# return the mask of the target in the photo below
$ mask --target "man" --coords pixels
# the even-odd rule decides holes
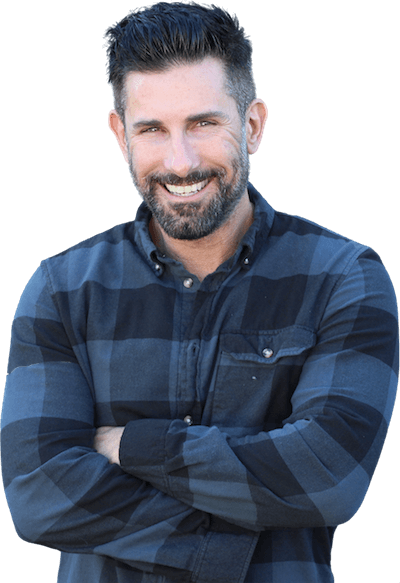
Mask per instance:
[[[248,156],[258,150],[267,114],[265,105],[256,96],[251,71],[251,47],[237,23],[221,10],[191,5],[161,4],[133,13],[109,31],[109,72],[116,102],[109,121],[129,166],[135,184],[144,200],[135,221],[103,233],[43,262],[25,289],[15,317],[3,414],[2,453],[6,493],[17,531],[23,539],[62,550],[59,582],[137,583],[210,582],[305,583],[334,581],[329,563],[334,527],[350,518],[361,504],[379,456],[392,411],[398,368],[398,343],[395,299],[390,281],[375,252],[306,221],[275,212],[248,182]]]

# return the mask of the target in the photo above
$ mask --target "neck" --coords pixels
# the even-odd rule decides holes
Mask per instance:
[[[153,241],[158,248],[168,256],[181,262],[187,271],[195,275],[201,281],[208,275],[213,272],[224,262],[235,253],[241,240],[253,221],[253,207],[246,192],[228,220],[216,231],[210,235],[197,240],[185,240],[175,239],[167,235],[157,222],[152,218],[150,224],[150,233]]]

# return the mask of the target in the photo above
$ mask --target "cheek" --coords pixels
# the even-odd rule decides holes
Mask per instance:
[[[136,143],[131,146],[130,152],[131,156],[131,163],[135,173],[139,179],[143,179],[148,175],[160,169],[160,152],[157,152],[157,148],[151,147],[145,143]]]
[[[203,162],[205,166],[220,166],[228,170],[232,164],[232,160],[236,159],[239,154],[239,146],[235,140],[211,140],[202,146],[200,153]]]
[[[222,156],[229,160],[236,159],[240,156],[242,144],[242,132],[226,132],[224,139],[220,143],[220,151]]]

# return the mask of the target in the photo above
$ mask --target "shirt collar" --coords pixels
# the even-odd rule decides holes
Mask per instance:
[[[275,212],[274,210],[254,187],[251,183],[248,183],[248,191],[250,200],[254,205],[254,219],[252,225],[243,238],[241,244],[243,249],[246,246],[250,254],[255,254],[269,234],[274,220]]]

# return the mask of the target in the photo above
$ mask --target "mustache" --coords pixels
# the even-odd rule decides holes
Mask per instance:
[[[149,187],[155,184],[159,184],[163,185],[168,184],[176,186],[183,186],[197,183],[214,178],[222,179],[226,173],[215,169],[208,169],[210,170],[199,171],[195,171],[189,174],[185,177],[181,177],[172,173],[163,174],[159,173],[147,177],[146,182]]]

